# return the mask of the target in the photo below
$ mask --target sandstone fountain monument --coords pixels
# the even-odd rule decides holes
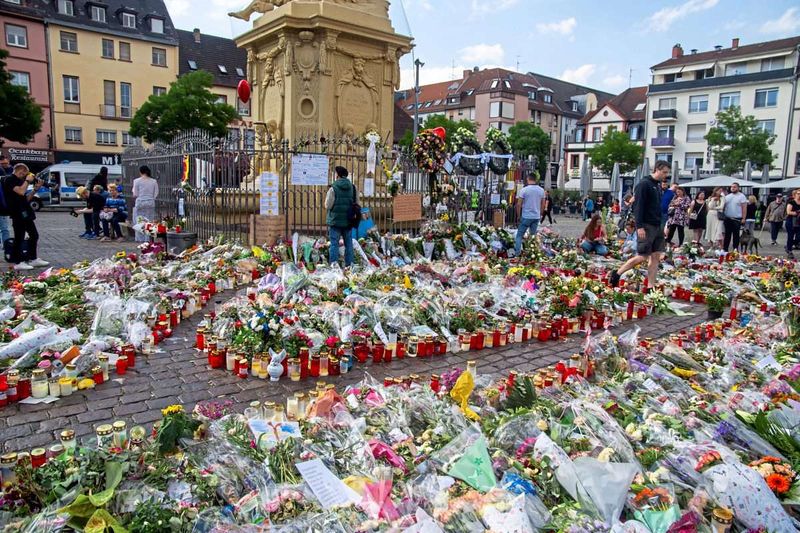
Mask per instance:
[[[237,45],[248,51],[248,75],[253,91],[253,118],[264,125],[271,137],[293,139],[308,133],[315,132],[354,137],[375,130],[385,139],[391,139],[394,113],[394,92],[400,84],[399,59],[411,49],[411,38],[397,33],[391,25],[388,0],[253,0],[246,8],[229,15],[248,21],[254,14],[253,28],[236,39]]]

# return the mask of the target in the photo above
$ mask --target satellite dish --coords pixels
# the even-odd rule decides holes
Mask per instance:
[[[716,119],[713,118],[709,120],[709,125],[714,126],[716,125]]]

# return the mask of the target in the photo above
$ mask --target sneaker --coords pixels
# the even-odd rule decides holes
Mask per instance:
[[[85,238],[89,233],[90,232],[85,232],[81,234],[80,233],[79,238]]]
[[[46,267],[50,265],[50,263],[49,262],[39,258],[33,260],[28,262],[31,266],[36,267]]]
[[[84,238],[87,240],[96,240],[97,238],[97,237],[94,233],[88,235]]]
[[[35,268],[34,267],[26,262],[21,262],[23,263],[16,264],[13,268],[14,270],[19,271],[25,271],[32,270]]]
[[[775,242],[771,242],[771,246],[775,246],[778,244]]]
[[[610,281],[611,287],[614,288],[618,287],[621,278],[620,274],[616,271],[615,271],[611,273]]]

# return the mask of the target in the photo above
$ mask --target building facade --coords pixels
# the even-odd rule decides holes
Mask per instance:
[[[56,162],[72,161],[95,164],[119,164],[121,154],[127,147],[138,145],[141,141],[128,133],[130,121],[137,110],[151,95],[166,92],[178,73],[178,37],[163,0],[141,0],[134,2],[119,0],[50,0],[44,4],[51,72],[53,113],[53,146]]]
[[[647,87],[634,87],[609,100],[594,110],[589,112],[580,119],[573,135],[568,138],[565,150],[565,162],[567,175],[571,178],[576,178],[580,176],[581,167],[588,157],[587,151],[597,145],[610,130],[626,132],[631,140],[643,147],[645,146],[645,132],[647,93]]]
[[[24,87],[42,109],[42,125],[41,130],[30,143],[24,145],[3,139],[2,153],[10,157],[12,163],[25,163],[34,171],[41,170],[53,161],[52,145],[50,80],[48,70],[46,31],[43,12],[29,1],[21,0],[17,2],[0,1],[0,24],[2,28],[4,41],[2,47],[10,53],[7,59],[7,70],[12,78],[12,83]]]
[[[648,89],[647,118],[647,156],[651,162],[658,160],[677,161],[683,181],[689,181],[698,168],[701,173],[716,173],[718,166],[704,137],[716,123],[716,113],[732,106],[739,107],[743,115],[754,115],[761,128],[776,136],[771,149],[776,157],[770,169],[770,179],[775,180],[798,175],[800,148],[797,115],[798,107],[797,80],[800,36],[784,39],[740,46],[739,39],[733,39],[730,47],[717,46],[713,51],[700,52],[693,50],[686,55],[680,45],[674,45],[671,58],[652,67],[652,82]]]
[[[473,70],[464,70],[461,79],[421,86],[417,104],[421,125],[428,116],[439,114],[456,121],[467,119],[476,123],[478,137],[482,142],[489,127],[494,127],[508,134],[510,127],[519,122],[531,122],[541,127],[551,137],[551,148],[548,159],[554,170],[564,155],[565,141],[578,125],[578,120],[588,111],[595,109],[599,102],[604,102],[614,96],[610,94],[535,73],[519,73],[497,68],[479,70],[476,66]],[[415,109],[414,89],[398,92],[398,105],[412,117]]]

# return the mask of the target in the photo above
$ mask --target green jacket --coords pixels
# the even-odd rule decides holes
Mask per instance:
[[[327,219],[327,225],[332,227],[345,228],[349,228],[348,214],[353,203],[354,187],[352,183],[346,178],[339,178],[331,186],[335,195],[334,204],[332,208],[328,210]]]

